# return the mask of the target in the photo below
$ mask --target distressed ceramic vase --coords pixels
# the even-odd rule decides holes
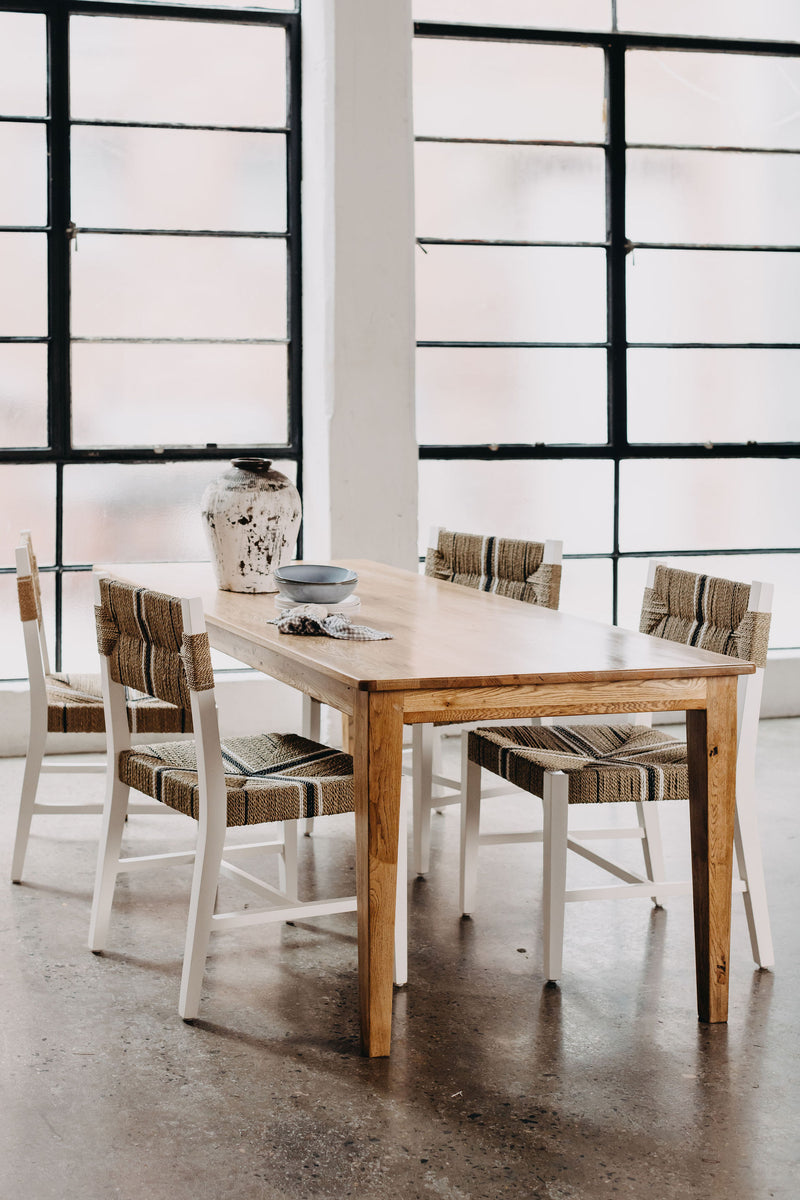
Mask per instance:
[[[272,575],[273,570],[293,557],[301,516],[301,501],[296,487],[284,474],[271,469],[271,461],[260,458],[237,458],[232,460],[232,467],[209,484],[202,498],[202,514],[216,577],[219,588],[235,592],[260,593],[278,591]]]

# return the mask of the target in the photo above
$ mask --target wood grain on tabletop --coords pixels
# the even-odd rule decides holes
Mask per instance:
[[[443,582],[386,565],[362,560],[338,561],[358,572],[361,608],[352,620],[392,633],[391,641],[362,642],[284,635],[267,622],[276,615],[273,593],[255,595],[217,591],[210,564],[115,564],[96,568],[148,587],[178,595],[201,595],[208,625],[245,637],[251,644],[279,650],[280,655],[311,667],[352,687],[384,690],[389,689],[578,681],[582,682],[684,676],[692,677],[749,673],[755,668],[739,660],[502,597]]]

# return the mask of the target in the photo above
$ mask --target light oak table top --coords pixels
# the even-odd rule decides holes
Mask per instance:
[[[352,720],[356,803],[356,846],[362,1046],[368,1055],[387,1055],[390,1050],[393,934],[403,723],[483,720],[529,716],[672,710],[687,711],[698,1012],[703,1021],[725,1021],[727,1012],[735,774],[737,676],[755,670],[751,663],[447,583],[373,562],[349,560],[340,564],[357,570],[362,607],[353,620],[391,633],[391,641],[359,642],[281,634],[269,621],[277,615],[273,594],[250,595],[217,591],[209,564],[118,564],[97,568],[139,585],[176,595],[202,597],[211,645],[339,709]]]

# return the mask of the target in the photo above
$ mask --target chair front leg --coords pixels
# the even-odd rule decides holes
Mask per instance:
[[[212,815],[200,821],[193,877],[179,1000],[179,1015],[188,1022],[197,1016],[215,904],[226,831],[225,812],[225,796],[217,805],[208,804]]]
[[[462,915],[469,915],[474,910],[477,880],[477,858],[478,854],[481,800],[481,766],[469,760],[468,747],[469,732],[463,731],[461,737],[461,785],[462,789],[461,808],[460,873],[460,887],[459,904]]]
[[[93,952],[98,953],[105,949],[119,863],[122,837],[127,814],[129,787],[120,781],[116,773],[116,763],[109,762],[97,868],[92,907],[88,946]]]
[[[283,821],[283,848],[279,856],[279,887],[282,892],[296,901],[298,897],[298,827],[300,822],[296,820]]]
[[[412,784],[413,806],[413,860],[414,870],[417,875],[426,875],[430,868],[430,841],[434,727],[429,724],[414,724],[412,728]]]
[[[642,844],[647,879],[658,882],[666,879],[660,824],[656,802],[650,801],[640,802],[636,806],[640,826],[644,833]],[[657,909],[664,906],[656,891],[651,897]]]
[[[547,772],[544,777],[543,800],[543,897],[544,967],[546,979],[551,982],[557,981],[562,973],[567,853],[569,776],[562,772]]]
[[[43,757],[46,743],[46,733],[43,723],[34,728],[34,715],[32,711],[31,716],[31,724],[21,792],[17,826],[12,858],[11,881],[18,884],[21,880]]]
[[[737,797],[734,831],[734,842],[739,873],[747,886],[743,896],[753,957],[759,967],[766,968],[774,965],[774,953],[764,877],[763,867],[752,786],[740,785]]]

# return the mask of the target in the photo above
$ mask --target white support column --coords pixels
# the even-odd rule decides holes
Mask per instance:
[[[417,449],[414,414],[414,215],[411,74],[412,18],[409,0],[303,0],[303,334],[305,555],[312,558],[367,557],[413,569],[417,558]]]

